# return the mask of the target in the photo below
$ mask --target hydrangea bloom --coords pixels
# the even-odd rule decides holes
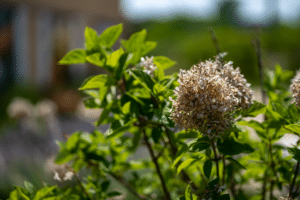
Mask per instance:
[[[233,110],[249,108],[251,104],[253,92],[251,91],[250,86],[240,72],[239,68],[234,69],[231,61],[222,65],[221,61],[217,59],[218,60],[201,62],[197,65],[193,66],[190,70],[180,70],[178,83],[181,84],[175,90],[176,100],[170,99],[173,103],[172,108],[173,112],[170,117],[175,121],[175,123],[186,130],[195,129],[200,131],[211,138],[220,136],[224,131],[232,125],[233,121]]]
[[[300,105],[300,71],[299,69],[296,73],[296,76],[291,80],[292,84],[290,86],[290,91],[291,91],[293,95],[292,96],[293,98],[291,102],[289,103],[294,104],[295,102],[295,106],[299,107]]]

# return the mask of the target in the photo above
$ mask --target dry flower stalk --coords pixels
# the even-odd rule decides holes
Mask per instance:
[[[245,109],[250,107],[253,93],[250,87],[243,75],[240,72],[239,68],[233,69],[232,62],[228,62],[223,65],[218,58],[214,61],[210,60],[195,65],[189,70],[180,70],[178,83],[181,84],[175,90],[176,100],[170,99],[173,103],[171,117],[180,128],[184,128],[187,130],[195,129],[200,131],[211,138],[221,136],[225,129],[229,129],[233,122],[233,111],[240,109]]]
[[[294,104],[295,102],[295,106],[299,107],[300,105],[300,71],[299,69],[296,73],[296,76],[291,80],[292,84],[290,86],[290,91],[291,91],[293,95],[292,96],[293,98],[291,102],[289,103]]]

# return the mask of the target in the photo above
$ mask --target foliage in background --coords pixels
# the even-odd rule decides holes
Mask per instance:
[[[102,112],[99,118],[95,123],[95,130],[90,133],[79,131],[71,135],[66,142],[59,142],[60,151],[56,158],[56,164],[67,164],[66,168],[78,183],[73,187],[67,187],[47,186],[37,191],[30,183],[26,182],[23,187],[16,186],[14,191],[10,195],[10,200],[27,199],[39,200],[62,199],[106,199],[118,196],[132,194],[138,199],[180,199],[184,200],[209,199],[217,200],[238,199],[278,199],[273,191],[279,191],[284,197],[288,192],[290,199],[299,196],[300,179],[298,173],[300,158],[300,151],[297,146],[290,148],[274,143],[288,133],[300,135],[299,122],[300,118],[299,109],[290,103],[291,98],[287,88],[289,81],[293,76],[292,71],[283,71],[281,67],[277,65],[273,74],[266,77],[264,81],[264,87],[270,100],[267,105],[256,101],[247,109],[234,111],[234,122],[220,139],[206,137],[210,132],[203,133],[196,129],[179,131],[170,117],[172,104],[169,98],[175,99],[174,90],[179,84],[177,80],[177,74],[165,76],[164,71],[173,66],[175,62],[165,56],[155,56],[152,61],[156,68],[155,72],[139,68],[141,58],[156,47],[156,42],[146,40],[147,31],[143,30],[133,34],[128,40],[121,40],[122,45],[117,51],[111,48],[118,39],[122,31],[122,23],[107,29],[99,36],[92,28],[86,28],[85,34],[86,40],[86,48],[72,50],[61,60],[59,64],[71,64],[90,63],[105,69],[107,73],[89,77],[78,89],[91,96],[83,102],[88,109],[101,108]],[[140,161],[132,160],[131,156],[141,147],[146,148],[150,155],[149,159]],[[249,134],[241,125],[253,128],[261,141],[254,141],[250,139]],[[244,117],[254,117],[262,113],[268,118],[262,123],[253,120],[245,121]],[[253,181],[262,185],[260,190],[249,191],[246,186]],[[120,188],[110,188],[111,179],[118,181],[128,192],[122,192]],[[97,127],[103,124],[111,124],[106,133],[101,133]],[[289,150],[291,156],[283,157],[282,150]],[[85,168],[89,173],[84,176],[79,172]],[[198,49],[207,50],[211,44]],[[292,168],[296,163],[296,169]]]
[[[158,47],[151,53],[154,55],[165,55],[177,61],[177,65],[173,68],[166,71],[168,75],[180,69],[188,69],[193,65],[199,62],[199,58],[203,61],[212,58],[217,54],[207,28],[213,27],[219,42],[221,49],[226,52],[230,52],[225,60],[230,60],[234,62],[234,65],[239,67],[247,80],[253,85],[258,85],[258,70],[256,66],[255,56],[255,52],[252,46],[252,41],[254,38],[254,27],[233,26],[229,24],[220,24],[219,21],[203,20],[193,21],[188,18],[177,18],[164,22],[156,21],[130,24],[133,28],[132,33],[143,29],[147,29],[149,34],[148,39],[153,40],[158,42]],[[300,28],[289,28],[283,25],[275,25],[271,27],[261,27],[261,34],[263,53],[263,63],[266,68],[274,70],[274,66],[278,63],[285,69],[294,70],[299,69],[299,64],[300,45],[300,39],[298,36],[300,33]]]

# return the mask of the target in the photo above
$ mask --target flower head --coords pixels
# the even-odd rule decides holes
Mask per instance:
[[[147,55],[144,59],[144,57],[141,58],[141,61],[137,66],[143,69],[143,71],[153,77],[154,76],[154,72],[157,68],[157,67],[153,62],[153,58],[155,57],[151,56],[150,59]]]
[[[228,128],[233,124],[233,111],[249,107],[252,100],[252,92],[249,86],[250,86],[240,73],[241,70],[232,68],[232,62],[228,62],[223,66],[220,60],[200,62],[198,65],[193,66],[190,70],[180,70],[178,82],[180,86],[175,89],[176,100],[170,99],[173,103],[173,112],[170,117],[182,128],[189,129],[196,129],[212,138],[219,136]]]
[[[300,71],[299,69],[296,73],[296,75],[291,81],[292,84],[290,86],[290,91],[291,91],[293,95],[292,96],[293,98],[291,102],[289,103],[294,104],[295,102],[295,106],[299,107],[300,105]]]

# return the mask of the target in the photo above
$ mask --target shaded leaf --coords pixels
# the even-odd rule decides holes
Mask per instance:
[[[211,174],[212,168],[212,161],[210,160],[206,160],[203,166],[203,170],[205,175],[207,179],[209,179]]]
[[[192,158],[185,160],[184,162],[180,164],[177,170],[177,174],[179,174],[182,170],[183,169],[187,167],[194,161],[196,160]]]

